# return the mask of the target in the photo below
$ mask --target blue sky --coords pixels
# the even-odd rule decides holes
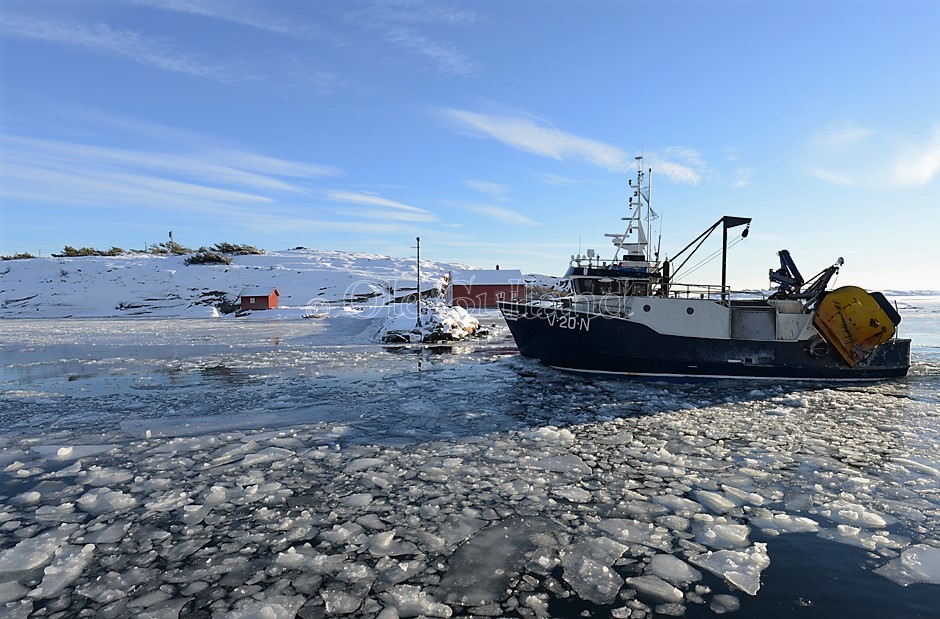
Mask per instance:
[[[58,252],[64,245],[137,248],[173,237],[191,248],[227,240],[275,250],[298,246],[410,256],[418,235],[427,259],[561,275],[578,247],[611,254],[605,233],[620,232],[637,153],[653,171],[653,206],[661,215],[662,255],[673,254],[723,214],[754,217],[749,238],[733,247],[729,261],[730,282],[737,287],[764,287],[778,249],[788,248],[807,276],[845,257],[840,283],[892,289],[940,289],[940,217],[940,3],[931,0],[853,1],[487,1],[71,0],[6,0],[0,4],[0,217],[0,254]],[[717,282],[716,260],[688,276],[689,282]]]

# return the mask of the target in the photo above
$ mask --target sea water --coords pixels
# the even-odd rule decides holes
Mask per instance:
[[[365,319],[289,320],[4,320],[0,329],[0,616],[184,617],[465,616],[554,617],[938,617],[940,610],[940,298],[903,297],[901,336],[914,338],[912,373],[904,380],[840,385],[738,381],[665,383],[589,378],[555,371],[516,356],[504,325],[494,318],[490,338],[444,350],[384,347],[371,341],[380,324]]]

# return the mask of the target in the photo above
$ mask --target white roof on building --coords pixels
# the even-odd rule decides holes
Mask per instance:
[[[499,269],[497,270],[451,270],[452,283],[467,285],[495,285],[522,284],[524,280],[521,270],[513,269]]]
[[[267,288],[251,287],[247,287],[242,290],[239,297],[266,297],[278,290],[273,286]]]

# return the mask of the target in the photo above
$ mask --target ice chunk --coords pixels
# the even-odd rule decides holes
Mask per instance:
[[[550,617],[549,606],[546,594],[526,595],[521,602],[533,612],[534,612],[535,616],[540,618],[545,617]]]
[[[35,517],[38,522],[46,523],[82,522],[87,518],[87,514],[75,513],[75,504],[71,502],[67,502],[54,505],[44,505],[35,510]]]
[[[131,526],[129,522],[123,522],[119,521],[105,527],[94,529],[90,527],[85,535],[79,538],[79,541],[86,544],[111,544],[119,542],[123,538],[125,533]]]
[[[373,495],[369,493],[357,493],[347,496],[343,500],[346,504],[352,507],[364,507],[373,501]]]
[[[211,510],[211,506],[207,505],[194,505],[184,505],[182,519],[185,524],[190,525],[194,525],[202,522]]]
[[[28,591],[27,588],[15,581],[10,581],[6,582],[0,582],[0,605],[6,605],[7,603],[19,600],[25,597]]]
[[[668,603],[656,605],[654,610],[657,615],[680,617],[684,616],[686,609],[684,604],[678,603]]]
[[[253,441],[249,441],[241,444],[231,443],[225,445],[210,455],[210,461],[213,466],[228,464],[236,461],[248,454],[254,453],[259,447],[257,443]]]
[[[324,539],[334,544],[339,545],[346,543],[350,539],[363,533],[364,530],[362,526],[353,522],[335,525],[330,530],[321,532],[320,536]]]
[[[705,490],[698,490],[693,494],[699,503],[711,511],[718,514],[723,514],[740,505],[740,501],[732,501],[722,493]]]
[[[759,528],[779,534],[791,533],[814,532],[819,531],[819,525],[812,519],[805,517],[781,513],[773,513],[768,510],[762,509],[753,511],[748,520],[750,525]]]
[[[890,460],[903,466],[917,475],[926,475],[936,477],[940,477],[940,470],[932,466],[906,458],[894,457]]]
[[[129,471],[109,467],[93,466],[87,470],[82,472],[79,477],[82,484],[99,487],[113,485],[123,483],[133,479],[133,474]]]
[[[453,613],[451,607],[438,602],[431,596],[418,587],[411,585],[398,585],[379,595],[382,600],[396,609],[399,617],[406,618],[423,616],[449,618]]]
[[[360,458],[349,463],[344,469],[344,473],[348,475],[357,472],[381,466],[387,463],[383,458]]]
[[[324,602],[327,615],[348,615],[354,612],[361,606],[364,595],[359,595],[359,591],[340,589],[327,589],[321,591],[320,595]],[[266,616],[268,615],[249,615],[245,617]],[[292,614],[283,616],[287,617],[293,617],[296,615]]]
[[[921,583],[940,584],[940,548],[923,544],[917,544],[903,551],[899,557],[894,559],[884,566],[877,568],[875,572],[903,586],[915,583]]]
[[[766,503],[766,499],[759,494],[733,486],[727,484],[723,484],[722,489],[727,499],[735,502],[739,505],[749,504],[748,505],[762,506]]]
[[[670,494],[664,494],[652,497],[650,501],[664,506],[670,509],[674,513],[682,515],[690,515],[702,511],[702,505],[686,498]]]
[[[50,445],[38,445],[32,447],[33,451],[37,452],[41,457],[47,460],[56,460],[63,461],[86,457],[109,451],[118,445],[107,444],[105,445],[80,445],[72,446]]]
[[[601,537],[574,544],[565,551],[561,561],[564,579],[582,599],[599,604],[609,604],[614,601],[623,584],[623,579],[613,568],[615,562],[628,550],[627,546],[605,537]]]
[[[42,495],[40,492],[34,490],[30,490],[17,495],[13,499],[14,503],[22,505],[32,505],[40,502]]]
[[[80,508],[87,512],[98,515],[115,512],[124,511],[135,506],[137,502],[135,498],[120,491],[113,491],[109,488],[104,487],[91,490],[80,497],[77,502]]]
[[[726,594],[717,594],[713,597],[709,607],[711,611],[717,614],[723,614],[737,611],[740,607],[740,600],[734,596]]]
[[[597,527],[611,534],[618,540],[640,544],[665,551],[671,550],[672,544],[672,536],[667,529],[648,523],[627,519],[608,519],[600,521]]]
[[[411,554],[417,552],[417,548],[413,543],[395,539],[395,530],[375,533],[369,540],[369,551],[373,556],[384,557],[397,556],[407,554]]]
[[[654,603],[678,603],[683,601],[684,597],[682,591],[655,575],[644,575],[642,576],[627,578],[626,583],[632,588],[642,597]]]
[[[521,434],[525,437],[547,442],[570,443],[574,441],[575,437],[573,433],[567,429],[560,429],[554,426],[546,426],[533,431]]]
[[[108,604],[127,597],[129,592],[133,590],[139,582],[135,582],[130,573],[120,574],[113,572],[106,572],[98,575],[95,579],[76,588],[76,592],[83,596],[103,604]]]
[[[750,530],[748,526],[731,523],[722,518],[714,519],[709,516],[702,520],[696,521],[693,525],[696,541],[708,547],[720,549],[733,549],[748,546],[748,538]]]
[[[765,543],[756,543],[751,547],[744,550],[723,550],[715,552],[709,552],[692,556],[689,560],[692,564],[707,570],[724,579],[739,589],[752,596],[756,594],[760,587],[760,573],[769,566],[770,562]]]
[[[667,554],[657,554],[652,557],[650,561],[650,572],[654,575],[672,584],[684,584],[699,581],[702,577],[702,573],[691,567],[684,561],[673,555]]]
[[[297,595],[293,596],[276,595],[263,600],[249,603],[225,615],[227,619],[291,619],[297,616],[297,613],[306,601],[304,596]]]
[[[66,587],[76,580],[91,560],[95,549],[94,544],[88,544],[82,547],[65,545],[56,550],[54,561],[45,568],[42,580],[38,586],[29,593],[30,597],[36,599],[55,597]]]
[[[885,527],[888,523],[884,516],[859,504],[852,503],[843,499],[838,499],[823,506],[817,513],[834,522],[864,528],[878,528]]]
[[[144,504],[148,511],[159,512],[171,511],[193,502],[186,491],[181,491],[171,490],[161,495],[163,496],[158,495],[150,501]]]
[[[557,488],[552,491],[554,494],[572,503],[586,503],[592,501],[593,495],[585,489],[574,486],[565,486],[563,487]]]
[[[376,563],[377,579],[376,589],[381,591],[381,587],[385,587],[398,584],[407,580],[419,572],[427,566],[422,561],[399,561],[393,558],[382,558]]]
[[[511,581],[523,566],[526,555],[538,548],[534,538],[550,528],[547,522],[537,518],[531,519],[514,518],[489,526],[478,531],[456,550],[448,562],[448,569],[441,581],[438,595],[446,602],[470,607],[505,600]]]
[[[572,454],[565,454],[552,456],[540,459],[534,463],[529,465],[530,467],[553,472],[570,474],[575,475],[588,475],[592,472],[590,468],[579,456]]]
[[[206,494],[204,502],[205,505],[210,506],[218,505],[225,502],[229,497],[229,493],[224,486],[214,485],[210,489]]]
[[[171,593],[158,588],[153,590],[148,591],[128,602],[127,607],[135,609],[142,609],[151,607],[158,604],[165,602],[171,598]]]
[[[14,546],[0,552],[0,574],[7,572],[16,572],[34,569],[44,565],[52,559],[56,550],[68,539],[72,532],[73,525],[61,525],[60,527],[21,541]]]
[[[286,552],[278,553],[275,564],[286,569],[294,569],[313,572],[321,574],[334,573],[340,570],[344,566],[345,554],[328,555],[322,554],[312,548],[309,544],[305,542],[302,546],[289,548]]]
[[[252,466],[286,459],[294,455],[293,451],[277,447],[268,447],[255,453],[250,453],[245,455],[242,460],[243,466]]]
[[[889,548],[898,549],[907,547],[911,540],[906,537],[888,533],[886,530],[879,530],[871,531],[848,525],[840,524],[834,529],[826,529],[819,531],[818,537],[874,551],[883,548]]]
[[[440,530],[440,534],[447,543],[454,544],[458,544],[464,541],[468,538],[475,532],[487,524],[484,520],[475,517],[462,514],[456,514],[448,518],[448,521],[441,526]]]

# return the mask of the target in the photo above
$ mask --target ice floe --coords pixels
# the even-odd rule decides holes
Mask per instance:
[[[723,578],[733,586],[750,595],[756,595],[760,587],[760,573],[770,565],[770,558],[767,552],[767,544],[758,542],[749,548],[742,550],[724,550],[694,555],[689,560],[692,564],[709,571]]]
[[[58,402],[6,392],[8,426],[0,437],[0,603],[10,616],[34,616],[273,617],[568,616],[586,612],[645,619],[702,612],[733,613],[765,593],[780,536],[830,540],[866,550],[860,570],[874,570],[887,584],[940,586],[940,487],[934,441],[938,402],[917,384],[844,389],[638,384],[598,379],[576,380],[515,358],[460,359],[368,351],[344,344],[314,352],[284,347],[229,353],[223,359],[230,371],[205,372],[206,362],[169,356],[126,384],[118,362],[97,359],[105,370],[86,394],[60,393]],[[359,330],[346,327],[333,343],[372,337],[377,321]],[[49,429],[38,434],[21,416],[33,416]]]
[[[875,570],[879,574],[901,585],[907,585],[915,583],[923,583],[940,584],[940,547],[917,544],[911,546],[902,552],[899,557],[880,567]]]

